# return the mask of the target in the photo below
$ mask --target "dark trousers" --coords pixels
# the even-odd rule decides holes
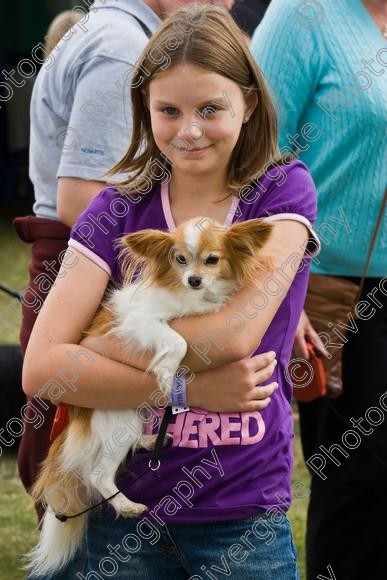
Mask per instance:
[[[36,296],[40,298],[40,303],[44,301],[55,278],[55,273],[60,269],[59,256],[66,248],[71,230],[61,223],[56,221],[30,216],[14,219],[14,224],[19,237],[24,241],[32,244],[32,257],[29,267],[29,283],[27,289],[24,293],[25,299],[22,305],[23,318],[20,336],[21,350],[23,357],[35,322],[39,312],[39,302]],[[25,422],[25,430],[21,438],[17,459],[20,478],[26,490],[30,490],[36,478],[41,462],[46,458],[49,447],[49,437],[56,409],[48,400],[44,401],[46,408],[42,408],[41,403],[34,402],[44,417],[44,422],[37,430],[33,424],[33,419],[36,413],[33,408],[34,401],[27,397],[28,405],[26,412],[27,419],[30,415],[31,422]],[[41,504],[35,504],[39,520],[44,515],[44,510]]]
[[[348,341],[343,348],[343,377],[344,393],[339,399],[320,399],[312,403],[299,403],[302,445],[306,462],[315,454],[323,455],[327,465],[321,470],[321,462],[317,457],[312,463],[316,466],[315,470],[310,469],[312,476],[311,491],[307,525],[307,580],[314,580],[319,577],[333,578],[333,574],[339,580],[387,580],[387,397],[380,402],[380,398],[387,390],[387,282],[383,293],[379,291],[373,295],[382,306],[373,304],[366,295],[379,285],[380,279],[368,278],[360,300],[368,300],[372,304],[364,313],[370,316],[372,307],[377,311],[369,320],[357,320],[358,332],[347,334]],[[350,418],[363,420],[355,427]],[[322,454],[321,444],[328,451]],[[332,575],[328,570],[328,565],[333,570]],[[351,430],[358,434],[347,433]]]

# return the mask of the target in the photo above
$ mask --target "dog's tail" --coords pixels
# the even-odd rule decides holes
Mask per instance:
[[[70,409],[73,419],[75,412],[76,417],[51,445],[47,458],[43,463],[39,476],[34,485],[31,495],[35,502],[40,501],[46,506],[46,512],[43,518],[41,534],[38,545],[29,552],[24,558],[31,577],[55,573],[64,568],[73,558],[82,543],[87,521],[87,513],[61,522],[56,516],[70,516],[78,514],[86,509],[96,498],[80,475],[84,472],[78,463],[86,464],[85,455],[90,451],[86,448],[90,442],[87,436],[88,409]]]
[[[61,523],[51,511],[46,511],[43,520],[41,535],[38,545],[29,552],[24,558],[27,563],[26,567],[29,572],[29,577],[39,577],[54,574],[58,572],[66,566],[72,560],[81,544],[85,530],[86,518],[86,514]]]

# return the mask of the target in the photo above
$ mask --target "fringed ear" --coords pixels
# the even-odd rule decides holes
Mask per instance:
[[[231,252],[235,255],[239,255],[240,258],[256,255],[258,251],[262,248],[269,239],[274,225],[259,219],[253,219],[247,221],[234,223],[225,233],[226,242]]]
[[[141,277],[146,270],[149,272],[157,270],[160,273],[165,273],[169,266],[169,253],[173,245],[173,239],[170,233],[151,229],[141,231],[123,236],[120,241],[121,250],[119,254],[119,258],[122,262],[122,268],[125,273],[124,278],[124,283],[131,283],[139,276]]]
[[[136,233],[129,234],[121,238],[121,241],[124,247],[128,248],[129,252],[135,257],[149,260],[153,260],[167,256],[173,244],[171,236],[169,233],[151,229],[147,229]]]
[[[231,259],[231,265],[235,277],[239,283],[247,283],[255,280],[257,275],[257,269],[266,270],[270,269],[270,260],[261,251],[269,239],[273,229],[273,225],[262,220],[257,219],[234,223],[224,234],[227,252]]]

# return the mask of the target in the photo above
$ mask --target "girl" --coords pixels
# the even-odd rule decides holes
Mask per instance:
[[[225,224],[260,217],[275,223],[273,238],[266,246],[273,257],[273,271],[269,277],[257,274],[261,287],[243,287],[219,313],[173,320],[170,324],[191,346],[183,362],[189,370],[186,398],[191,410],[174,416],[168,430],[174,438],[162,452],[158,477],[149,471],[139,479],[149,462],[149,451],[138,451],[119,480],[119,486],[134,501],[148,505],[149,510],[138,520],[117,519],[107,506],[92,510],[83,550],[76,562],[56,578],[103,578],[114,574],[117,579],[202,579],[234,574],[238,579],[287,580],[298,578],[295,549],[286,513],[291,501],[292,437],[291,386],[284,377],[306,291],[309,264],[304,255],[316,210],[316,192],[307,168],[300,162],[278,155],[275,113],[261,73],[253,62],[240,32],[224,8],[204,6],[193,9],[181,9],[166,20],[150,41],[132,76],[133,138],[127,154],[113,170],[131,175],[118,189],[104,188],[80,217],[71,234],[72,267],[62,271],[39,316],[26,353],[23,382],[25,393],[92,408],[135,408],[145,402],[154,407],[155,379],[143,372],[153,354],[130,353],[124,357],[115,341],[104,341],[105,357],[98,355],[98,340],[78,341],[94,315],[111,279],[116,284],[122,277],[114,241],[125,233],[149,228],[172,229],[189,218],[203,215]],[[59,374],[69,386],[53,392],[52,379]],[[115,452],[110,441],[106,452]]]

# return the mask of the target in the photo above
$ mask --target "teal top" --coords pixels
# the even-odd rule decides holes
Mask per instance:
[[[387,179],[386,116],[387,74],[387,44],[378,28],[360,0],[326,0],[303,2],[296,0],[272,0],[263,20],[254,33],[251,48],[254,57],[264,74],[277,105],[280,121],[280,146],[282,152],[301,150],[297,155],[310,169],[318,191],[318,216],[316,224],[322,243],[322,251],[313,261],[312,272],[323,274],[361,276]],[[386,211],[367,276],[382,277],[387,274],[387,234]]]

